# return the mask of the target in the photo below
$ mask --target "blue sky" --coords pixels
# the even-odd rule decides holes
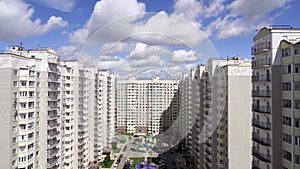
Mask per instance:
[[[177,76],[180,72],[185,71],[206,60],[209,56],[218,56],[223,57],[239,55],[243,58],[251,59],[250,48],[253,44],[252,39],[257,30],[265,26],[276,25],[287,25],[300,28],[300,21],[297,16],[300,16],[300,1],[294,0],[228,0],[107,0],[53,0],[49,1],[39,0],[0,0],[0,49],[5,50],[12,44],[22,44],[27,48],[35,48],[39,46],[54,48],[63,59],[79,58],[84,60],[88,63],[93,63],[103,69],[108,69],[126,74],[146,70],[150,76],[163,72]]]

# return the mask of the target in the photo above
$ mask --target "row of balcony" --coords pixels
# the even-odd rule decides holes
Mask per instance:
[[[264,122],[257,120],[259,119],[253,118],[252,121],[252,125],[258,127],[262,129],[266,129],[270,130],[271,128],[271,123],[269,122]]]
[[[269,51],[271,46],[270,47],[270,42],[263,42],[265,43],[261,43],[257,44],[251,48],[251,54],[254,55],[259,53],[260,52]]]
[[[269,146],[271,145],[271,138],[267,138],[261,137],[258,133],[254,132],[252,134],[252,140],[262,145]]]
[[[262,161],[267,162],[271,162],[271,155],[269,154],[260,152],[259,149],[255,148],[257,147],[252,147],[252,155],[254,155],[254,156]]]
[[[271,75],[269,74],[266,74],[257,76],[256,75],[254,76],[252,76],[252,82],[267,82],[271,81]]]
[[[253,90],[252,93],[252,97],[271,97],[271,91],[269,90]]]
[[[252,62],[252,69],[257,68],[270,66],[271,64],[271,58],[264,58],[266,59],[262,59],[254,60]]]
[[[271,112],[271,107],[270,106],[266,106],[252,105],[252,111],[253,111],[261,113],[270,114]]]

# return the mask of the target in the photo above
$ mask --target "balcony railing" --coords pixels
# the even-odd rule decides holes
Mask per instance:
[[[265,59],[261,59],[253,60],[252,63],[252,68],[257,68],[269,66],[271,65],[271,58],[263,58]]]
[[[265,75],[256,76],[252,76],[252,82],[267,82],[271,81],[271,75],[269,75],[265,74]]]
[[[267,162],[271,162],[271,155],[270,154],[266,154],[259,151],[257,148],[253,147],[252,148],[252,155],[253,155],[262,161]]]
[[[252,105],[252,111],[255,111],[256,112],[270,114],[271,112],[271,107],[269,106],[264,106]]]
[[[252,97],[271,97],[271,91],[269,90],[253,90],[252,93]]]
[[[271,139],[269,138],[264,138],[259,136],[258,133],[253,132],[252,135],[252,140],[256,142],[262,144],[260,145],[270,146],[271,144]]]
[[[267,129],[270,130],[271,128],[271,123],[269,122],[264,122],[260,121],[257,119],[253,118],[252,121],[252,125],[263,129]]]
[[[252,169],[260,169],[259,163],[256,161],[252,161]]]
[[[269,51],[270,49],[270,42],[263,42],[265,43],[261,43],[257,44],[251,48],[251,54],[254,55],[260,52],[265,51]]]

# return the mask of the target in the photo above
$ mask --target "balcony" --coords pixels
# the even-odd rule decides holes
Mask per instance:
[[[56,160],[47,161],[47,168],[53,168],[56,164],[57,163],[59,158],[54,159]]]
[[[252,105],[252,111],[253,111],[261,113],[270,114],[271,112],[271,107],[269,106],[264,106]]]
[[[252,82],[270,82],[271,80],[271,75],[269,74],[263,74],[265,75],[256,76],[252,76]]]
[[[252,69],[264,67],[267,67],[271,65],[271,58],[263,58],[265,59],[261,59],[253,60],[252,63]]]
[[[55,140],[57,141],[53,141],[52,143],[48,143],[47,146],[47,148],[52,148],[56,146],[57,144],[58,146],[59,141]]]
[[[252,135],[252,140],[262,145],[269,146],[271,145],[271,139],[270,138],[266,138],[260,137],[257,133],[253,132]]]
[[[205,158],[207,162],[212,163],[212,161],[208,155],[205,155]]]
[[[257,44],[251,48],[251,54],[253,55],[257,54],[261,52],[266,52],[270,50],[270,42],[263,42],[265,43],[261,43]]]
[[[257,119],[253,118],[252,121],[252,126],[258,127],[258,128],[270,130],[271,128],[271,123],[269,122],[264,122],[260,121]]]
[[[271,97],[271,91],[269,90],[253,90],[252,93],[252,97]]]
[[[51,149],[53,150],[48,150],[47,153],[47,157],[50,158],[54,157],[57,153],[58,153],[59,149]]]
[[[252,161],[252,169],[260,169],[259,164],[257,161]]]
[[[267,162],[271,162],[271,155],[269,154],[267,154],[259,152],[259,150],[257,148],[253,147],[252,148],[252,155],[254,155],[254,156],[262,161]]]

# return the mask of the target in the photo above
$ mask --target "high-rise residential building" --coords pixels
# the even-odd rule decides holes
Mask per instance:
[[[164,116],[164,112],[168,110],[174,112],[170,113],[166,113],[172,115],[164,119],[165,120],[175,121],[178,111],[176,107],[177,97],[176,95],[178,91],[177,86],[177,80],[160,80],[157,76],[151,80],[138,80],[133,77],[127,80],[118,80],[117,83],[117,131],[121,133],[147,133],[155,135],[159,134],[163,129],[163,124],[171,124],[168,122],[164,122],[162,121]],[[173,100],[173,104],[171,109],[169,108]]]
[[[42,48],[26,50],[22,47],[18,46],[12,46],[10,50],[0,54],[0,67],[1,85],[0,92],[4,97],[0,98],[1,112],[1,121],[0,126],[2,134],[0,138],[1,142],[0,149],[2,153],[0,163],[5,168],[18,168],[22,169],[37,168],[89,168],[89,162],[101,161],[103,145],[108,146],[114,135],[114,118],[110,119],[113,123],[103,123],[103,117],[114,117],[115,107],[115,87],[113,75],[107,72],[104,76],[109,79],[105,85],[107,92],[105,97],[103,97],[102,81],[103,72],[92,66],[86,66],[79,61],[60,61],[56,52],[49,48]],[[107,137],[103,138],[103,128],[110,131]],[[107,99],[107,110],[103,110],[103,99]]]
[[[290,28],[262,28],[254,38],[254,46],[250,49],[253,56],[252,61],[252,67],[253,71],[252,84],[253,88],[252,95],[253,101],[252,105],[253,115],[253,123],[252,121],[253,130],[252,167],[264,169],[273,168],[282,168],[286,169],[299,168],[300,160],[299,135],[299,110],[298,105],[300,98],[298,95],[298,87],[300,80],[298,77],[299,61],[299,53],[300,29]]]
[[[179,83],[179,95],[184,95],[183,98],[187,98],[185,102],[180,101],[180,114],[185,113],[188,117],[185,121],[185,125],[189,131],[185,140],[185,147],[190,155],[189,161],[186,162],[189,168],[205,169],[214,168],[251,168],[251,89],[251,63],[247,61],[242,61],[235,57],[226,59],[209,59],[207,66],[198,66],[196,70],[191,70],[190,74],[187,73],[185,82],[188,87],[183,87]]]
[[[116,118],[115,120],[116,108],[116,80],[115,75],[111,74],[109,71],[105,70],[101,70],[99,71],[98,72],[98,85],[99,89],[98,92],[99,98],[98,102],[99,106],[99,111],[101,112],[102,116],[102,123],[103,129],[102,127],[103,146],[108,147],[112,146],[110,145],[115,134],[115,124]]]

